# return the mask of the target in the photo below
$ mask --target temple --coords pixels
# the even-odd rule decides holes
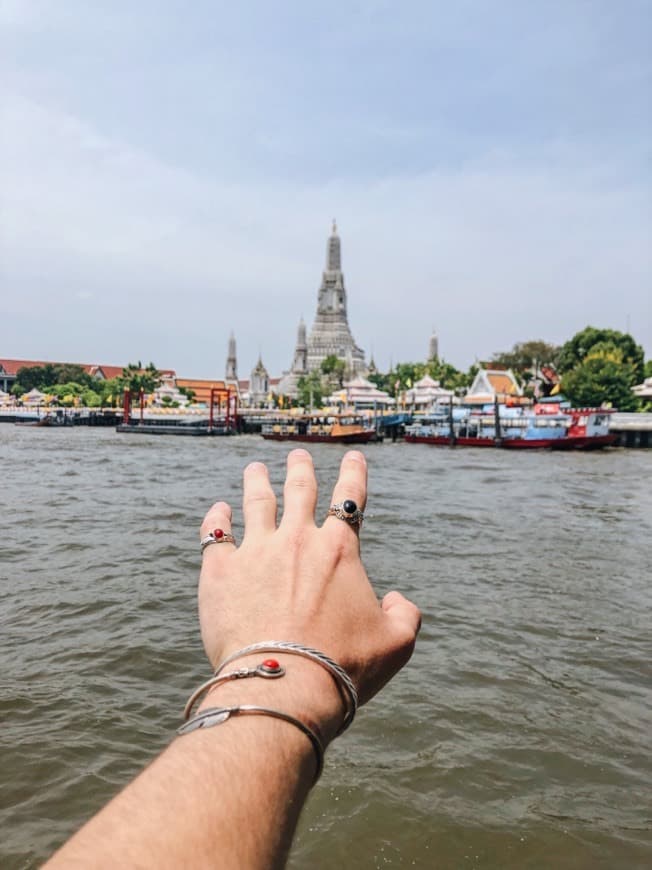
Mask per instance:
[[[319,369],[323,360],[329,356],[334,355],[347,363],[348,372],[350,376],[366,370],[364,351],[357,346],[350,330],[347,315],[347,299],[344,278],[341,268],[341,245],[335,221],[327,245],[326,268],[323,273],[318,295],[317,313],[307,343],[307,367],[309,371]]]
[[[277,392],[281,394],[293,397],[297,397],[298,385],[298,380],[308,374],[306,328],[302,317],[298,329],[297,339],[292,366],[290,370],[283,373],[278,385]]]

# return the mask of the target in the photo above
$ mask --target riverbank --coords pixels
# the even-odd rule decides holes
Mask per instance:
[[[123,421],[122,409],[92,409],[88,408],[62,409],[55,408],[47,411],[43,409],[0,408],[0,423],[14,424],[19,417],[30,415],[36,417],[45,413],[53,415],[55,425],[98,427],[118,427]],[[129,431],[161,435],[165,434],[172,435],[182,434],[192,427],[209,428],[209,412],[204,409],[181,410],[163,408],[159,409],[146,409],[143,413],[142,424],[139,415],[132,415]],[[617,435],[615,447],[638,448],[652,448],[652,413],[616,413],[610,417],[609,431]],[[255,433],[278,412],[258,411],[239,412],[232,426],[224,419],[215,419],[211,434],[248,434]],[[385,418],[377,418],[387,440],[392,441],[402,438],[405,426],[411,418],[410,414],[395,415]]]

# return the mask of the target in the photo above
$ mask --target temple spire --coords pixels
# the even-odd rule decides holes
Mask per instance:
[[[327,254],[326,271],[333,272],[337,272],[341,271],[341,252],[340,239],[337,233],[337,227],[336,220],[333,218],[332,232],[328,240],[327,247]]]
[[[433,327],[433,330],[429,342],[428,357],[428,361],[433,360],[439,360],[439,352],[438,337]]]
[[[235,338],[232,331],[230,334],[228,345],[228,352],[226,364],[226,381],[233,381],[237,380],[237,369],[236,346]]]

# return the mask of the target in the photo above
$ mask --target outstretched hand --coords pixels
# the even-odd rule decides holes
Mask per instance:
[[[420,625],[420,611],[397,591],[391,591],[379,603],[360,559],[360,544],[356,527],[336,517],[328,516],[321,527],[316,526],[317,483],[311,455],[301,448],[288,454],[283,516],[277,528],[277,505],[266,466],[258,461],[247,466],[244,473],[243,506],[245,533],[240,546],[225,542],[205,548],[199,586],[199,610],[202,640],[213,668],[229,654],[248,645],[265,640],[289,641],[313,647],[333,658],[347,671],[357,688],[361,704],[370,699],[410,658]],[[363,453],[349,450],[343,457],[331,504],[353,499],[361,510],[365,508],[367,493],[367,466]],[[202,537],[215,529],[231,532],[232,511],[229,505],[219,501],[210,509],[201,526]]]

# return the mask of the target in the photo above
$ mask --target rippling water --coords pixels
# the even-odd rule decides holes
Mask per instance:
[[[363,535],[363,557],[379,595],[396,586],[422,607],[425,621],[414,658],[406,670],[360,713],[355,727],[329,749],[325,773],[307,805],[290,863],[291,868],[415,866],[436,868],[641,868],[651,866],[652,560],[652,452],[612,451],[597,455],[529,454],[384,443],[369,447],[370,499]],[[287,449],[256,437],[193,439],[119,435],[98,429],[26,430],[0,425],[0,718],[0,867],[34,868],[168,741],[189,691],[207,671],[195,621],[198,522],[217,497],[239,504],[242,466],[253,457],[267,461],[279,492]],[[320,511],[325,510],[343,448],[315,445],[312,450],[321,486]]]

